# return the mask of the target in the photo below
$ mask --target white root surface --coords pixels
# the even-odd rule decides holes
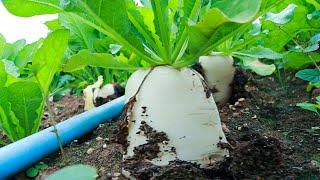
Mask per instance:
[[[216,102],[216,103],[221,104],[225,104],[229,99],[231,95],[232,91],[232,87],[231,85],[233,81],[235,73],[235,68],[233,64],[234,62],[233,58],[230,56],[204,56],[200,57],[199,62],[203,70],[204,76],[211,90],[212,89],[217,90],[217,92],[214,92],[213,95]]]
[[[147,143],[148,139],[145,134],[141,133],[140,126],[143,121],[157,132],[164,132],[168,136],[169,142],[164,142],[159,144],[161,153],[158,153],[158,157],[149,161],[155,165],[162,166],[168,165],[170,161],[177,160],[186,161],[199,164],[203,167],[209,166],[229,155],[228,150],[222,149],[217,145],[220,143],[227,143],[225,136],[222,130],[219,114],[214,100],[211,94],[207,97],[204,81],[200,74],[193,70],[186,68],[179,70],[166,66],[160,66],[152,69],[138,71],[133,74],[128,81],[126,89],[126,101],[130,104],[129,100],[134,97],[136,98],[131,110],[126,113],[129,118],[128,129],[129,133],[127,140],[129,144],[126,155],[124,155],[124,159],[134,156],[134,148]],[[176,151],[171,151],[173,147]]]
[[[96,82],[93,84],[86,87],[83,92],[84,94],[85,105],[84,110],[87,111],[91,109],[95,108],[96,99],[98,98],[102,98],[105,99],[115,94],[115,85],[113,84],[109,84],[103,85],[103,76],[99,76],[97,82]]]
[[[88,86],[83,90],[85,105],[84,110],[87,111],[94,108],[94,100],[97,95],[99,90],[103,83],[103,76],[99,76],[97,82],[96,82],[93,84]]]

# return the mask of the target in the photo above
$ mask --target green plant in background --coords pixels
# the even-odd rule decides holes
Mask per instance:
[[[236,36],[231,40],[220,46],[219,50],[231,54],[240,59],[240,65],[246,69],[250,69],[260,75],[271,75],[274,71],[281,81],[281,71],[285,72],[288,69],[299,69],[313,63],[310,59],[311,57],[315,61],[319,61],[319,54],[315,52],[312,52],[317,46],[315,42],[317,35],[314,35],[320,32],[320,17],[316,15],[317,9],[319,9],[319,3],[311,1],[300,0],[286,1],[277,6],[265,15],[260,17],[255,21],[253,23],[251,28],[246,33]],[[304,42],[304,39],[312,39],[313,35],[315,40],[308,42]],[[262,59],[261,63],[256,59]],[[300,50],[296,51],[298,47]]]
[[[0,62],[0,122],[5,133],[11,141],[15,141],[32,134],[38,131],[45,105],[46,99],[49,95],[51,84],[55,74],[60,71],[63,57],[66,49],[69,37],[69,32],[66,30],[58,30],[53,32],[41,43],[41,47],[28,56],[30,59],[25,60],[25,65],[31,62],[28,66],[30,72],[27,77],[15,76],[7,70],[5,62]],[[14,66],[18,66],[15,63]]]
[[[316,102],[314,103],[306,103],[308,102],[302,103],[298,103],[297,106],[309,111],[316,113],[320,118],[320,97],[319,95],[316,99]]]
[[[28,64],[33,58],[33,57],[43,41],[43,39],[41,39],[35,42],[30,44],[26,44],[26,41],[23,39],[17,41],[13,43],[7,43],[4,37],[0,34],[0,61],[5,64],[6,71],[15,77],[21,76],[23,77],[28,76],[28,68],[27,70]]]
[[[95,56],[91,56],[90,53],[103,54],[103,53],[117,57],[118,60],[125,63],[135,63],[138,67],[142,66],[139,59],[131,53],[109,37],[91,27],[84,23],[80,22],[71,14],[64,14],[60,13],[58,19],[46,23],[49,29],[53,30],[62,29],[68,29],[71,33],[71,37],[65,59],[73,59],[73,56],[76,56],[75,59],[79,59],[81,54],[85,56],[82,60],[82,64],[81,68],[73,69],[69,68],[65,69],[65,73],[62,73],[62,77],[58,75],[54,82],[61,85],[52,87],[56,87],[55,92],[55,97],[59,97],[63,93],[70,92],[71,89],[75,89],[78,95],[84,87],[97,81],[97,79],[100,75],[104,76],[104,83],[117,83],[123,86],[125,85],[128,78],[132,72],[121,69],[110,69],[108,65],[103,61]],[[71,83],[62,85],[62,82],[68,77]]]
[[[255,17],[250,14],[246,17],[237,16],[226,11],[222,5],[230,6],[236,3],[225,4],[217,2],[190,2],[190,8],[187,12],[190,20],[197,21],[193,17],[202,16],[203,22],[189,28],[175,29],[167,31],[175,26],[182,25],[187,26],[189,22],[179,16],[183,16],[178,13],[179,4],[176,2],[169,3],[170,8],[175,11],[169,15],[160,11],[165,9],[158,9],[159,13],[163,13],[164,17],[153,17],[160,22],[154,25],[152,19],[142,19],[142,13],[152,16],[150,9],[140,8],[135,8],[133,1],[115,1],[103,3],[103,7],[107,8],[105,13],[98,10],[102,5],[95,5],[81,1],[71,1],[51,2],[47,5],[42,5],[40,2],[27,2],[38,8],[32,12],[28,11],[27,5],[20,5],[18,10],[14,5],[18,1],[3,1],[8,10],[12,13],[19,16],[30,16],[42,14],[58,13],[72,16],[74,21],[88,25],[118,42],[139,57],[150,64],[170,64],[175,67],[183,67],[194,63],[199,55],[208,53],[219,44],[236,34],[248,25],[239,27],[232,22],[244,21]],[[216,10],[218,9],[212,9],[210,13],[192,11],[192,5],[201,3],[208,8],[215,6],[227,13],[225,17]],[[220,30],[214,33],[214,29],[227,22],[231,23],[223,27],[224,31]],[[105,59],[113,63],[109,68],[117,66],[118,62],[113,59]],[[267,2],[261,6],[266,9],[272,2]],[[253,12],[257,10],[255,6],[249,6],[249,10]],[[209,28],[205,26],[206,24],[217,24]],[[212,19],[213,15],[219,17],[216,20]],[[221,36],[226,38],[218,41]],[[175,25],[169,28],[169,24]],[[50,9],[45,9],[48,5]],[[87,15],[80,14],[79,11]],[[168,23],[163,21],[168,19]],[[175,20],[174,15],[178,16]]]

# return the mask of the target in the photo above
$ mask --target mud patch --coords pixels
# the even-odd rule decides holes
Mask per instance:
[[[141,159],[146,159],[151,160],[157,158],[158,153],[161,153],[159,144],[169,141],[168,136],[163,132],[158,132],[154,130],[153,129],[153,128],[144,122],[143,121],[139,129],[143,132],[143,133],[147,138],[147,143],[134,148],[134,155]]]
[[[260,134],[256,134],[248,133],[238,139],[239,145],[231,152],[231,156],[233,160],[231,164],[232,173],[236,174],[237,178],[247,178],[251,176],[246,173],[250,172],[258,175],[263,173],[266,170],[271,171],[276,170],[282,166],[283,160],[282,153],[282,149],[280,141],[274,137],[262,136]]]
[[[234,79],[232,83],[230,85],[232,88],[232,93],[229,102],[230,104],[234,104],[238,99],[243,98],[249,98],[251,97],[250,93],[246,90],[245,86],[246,86],[248,82],[248,78],[249,78],[245,72],[245,70],[241,69],[238,67],[237,66],[235,73]]]
[[[138,128],[142,131],[137,132],[147,137],[147,143],[146,143],[134,148],[134,156],[132,157],[126,158],[124,162],[123,161],[122,166],[126,171],[130,172],[131,176],[135,177],[139,179],[149,179],[153,177],[155,172],[159,171],[160,167],[154,165],[147,161],[147,160],[151,160],[157,158],[159,153],[161,152],[160,149],[160,145],[158,144],[164,144],[169,141],[168,136],[163,132],[159,132],[155,131],[151,126],[149,126],[145,121],[141,122],[141,126]]]

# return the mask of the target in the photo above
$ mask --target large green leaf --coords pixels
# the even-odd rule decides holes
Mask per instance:
[[[7,79],[7,73],[6,75],[5,65],[4,64],[0,62],[0,88],[4,87],[6,83]]]
[[[271,49],[259,46],[257,47],[252,47],[251,49],[247,50],[243,50],[239,52],[235,52],[232,54],[243,56],[254,58],[259,58],[259,59],[263,58],[268,59],[274,59],[272,60],[278,59],[282,59],[283,57],[283,55],[272,50]]]
[[[262,19],[262,31],[267,32],[265,37],[263,37],[263,46],[267,47],[275,51],[283,51],[285,47],[285,45],[293,39],[298,34],[302,32],[308,31],[312,31],[316,30],[320,28],[319,18],[314,18],[314,20],[309,20],[307,17],[308,12],[309,14],[309,9],[305,6],[299,0],[295,0],[294,3],[298,6],[294,9],[294,13],[291,21],[282,25],[276,24],[270,21],[266,21]],[[291,1],[286,2],[290,4],[293,2]],[[280,8],[282,7],[277,7]]]
[[[6,73],[16,78],[19,77],[20,74],[18,72],[19,68],[17,67],[16,66],[13,61],[9,61],[9,60],[4,59],[0,61],[1,62],[4,64]]]
[[[311,53],[307,54],[296,52],[288,52],[284,57],[284,67],[288,69],[300,69],[309,65],[316,62],[320,62],[320,54],[315,52],[316,53]]]
[[[252,58],[248,58],[242,57],[241,60],[242,58],[243,67],[247,69],[249,69],[261,76],[267,76],[271,75],[275,72],[276,68],[274,64],[270,64],[270,65],[262,63],[262,62],[257,59]]]
[[[183,8],[184,16],[182,17],[186,18],[187,21],[190,20],[194,22],[197,22],[197,18],[198,18],[200,12],[199,7],[201,7],[203,0],[184,0],[183,3]]]
[[[71,72],[75,71],[80,70],[86,67],[86,66],[101,67],[108,69],[129,70],[135,70],[136,68],[125,63],[120,61],[112,55],[111,54],[103,53],[92,53],[87,50],[82,50],[77,54],[71,57],[68,61],[64,66],[63,71],[67,72]]]
[[[11,110],[11,105],[9,102],[9,100],[11,96],[9,93],[8,88],[4,87],[0,88],[0,122],[4,131],[8,137],[11,141],[15,141],[24,137],[24,133],[18,125],[19,124],[19,120],[16,118],[14,114]]]
[[[316,104],[308,103],[298,103],[297,106],[301,108],[309,111],[314,112],[318,114],[318,109]]]
[[[133,25],[136,27],[139,32],[143,35],[147,42],[151,47],[153,51],[154,58],[157,58],[161,56],[163,57],[165,52],[159,37],[155,32],[156,32],[155,28],[153,23],[154,17],[152,10],[152,9],[141,7],[136,7],[133,3],[129,3],[128,8],[128,16]]]
[[[94,46],[93,48],[94,41],[96,37],[95,33],[95,29],[89,26],[88,25],[78,21],[74,14],[68,13],[61,13],[59,16],[60,23],[61,25],[69,30],[70,30],[71,34],[75,36],[74,39],[77,39],[81,44],[81,48],[88,49],[91,51],[94,51]]]
[[[6,44],[3,51],[1,58],[4,59],[5,59],[9,60],[14,61],[17,56],[22,49],[23,49],[26,44],[26,41],[24,39],[20,39],[22,40],[19,40],[11,44],[12,43],[6,43]]]
[[[270,12],[266,14],[265,20],[271,21],[278,24],[285,24],[289,22],[293,19],[294,13],[294,11],[297,6],[298,5],[293,4],[289,4],[287,8],[286,8],[282,11],[278,13],[272,13]]]
[[[213,3],[213,7],[215,7],[219,9],[227,18],[228,16],[229,21],[240,23],[244,23],[248,22],[254,18],[260,9],[260,8],[262,1],[258,0],[219,0],[221,1],[216,1]],[[211,17],[208,18],[212,19]]]
[[[151,3],[153,11],[154,17],[154,23],[156,31],[156,34],[159,36],[165,51],[164,60],[165,62],[169,63],[170,61],[171,52],[170,41],[170,37],[171,31],[169,19],[169,8],[168,10],[169,1],[167,0],[152,0]]]
[[[60,0],[2,0],[3,3],[8,10],[9,11],[13,14],[17,16],[28,17],[36,15],[47,14],[53,14],[61,12],[62,10],[59,6]]]
[[[138,31],[132,24],[128,16],[127,11],[126,0],[98,0],[94,1],[78,0],[70,0],[64,5],[65,10],[73,13],[77,16],[78,20],[83,22],[93,27],[103,33],[109,36],[136,54],[140,56],[145,60],[149,62],[155,62],[144,49],[145,40]]]
[[[72,180],[93,180],[97,178],[98,174],[96,169],[90,166],[84,165],[72,165],[74,166],[69,166],[62,169],[47,177],[47,180],[61,180],[65,179]]]
[[[60,69],[61,71],[61,65],[63,61],[64,54],[68,44],[69,36],[69,31],[65,30],[57,30],[52,33],[44,40],[43,44],[39,50],[36,53],[34,57],[33,64],[33,69],[39,82],[45,96],[47,96],[48,95],[50,86],[54,76]]]
[[[0,35],[0,59],[3,55],[3,53],[6,45],[6,41],[3,35],[1,33]]]
[[[296,78],[297,77],[303,80],[308,81],[312,83],[320,83],[320,70],[316,69],[305,69],[300,71],[296,74]]]
[[[20,69],[24,67],[27,63],[32,61],[36,52],[42,43],[43,41],[43,39],[41,39],[31,44],[26,45],[21,51],[19,51],[15,59],[15,65]]]
[[[185,61],[177,64],[177,66],[184,66],[190,64],[195,61],[198,57],[211,51],[223,42],[227,40],[246,27],[241,24],[246,24],[251,21],[256,17],[259,10],[260,10],[262,0],[237,0],[233,1],[223,0],[215,3],[213,7],[206,14],[197,24],[190,27],[189,34],[189,46],[187,50],[188,53]]]
[[[26,81],[21,81],[12,84],[8,87],[8,91],[10,95],[9,103],[11,104],[12,110],[19,121],[19,126],[23,128],[24,132],[24,137],[33,133],[34,126],[37,125],[37,119],[39,115],[37,111],[41,106],[43,98],[42,95],[41,90],[38,84],[34,82]]]

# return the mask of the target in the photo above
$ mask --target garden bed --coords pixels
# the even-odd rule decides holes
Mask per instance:
[[[272,77],[261,77],[246,73],[249,80],[245,87],[245,91],[237,95],[236,101],[231,104],[220,107],[220,112],[225,133],[231,145],[231,159],[227,160],[220,169],[223,175],[218,173],[212,174],[199,171],[193,166],[183,165],[176,166],[183,173],[170,169],[162,170],[156,173],[159,179],[176,178],[195,179],[193,178],[207,179],[214,178],[216,176],[229,179],[250,178],[250,179],[296,177],[314,179],[320,178],[320,168],[318,162],[320,162],[320,138],[319,133],[311,127],[317,127],[320,123],[320,118],[312,113],[301,109],[295,106],[299,102],[309,101],[312,97],[305,91],[306,83],[296,79],[289,80],[284,86],[280,84],[278,80]],[[58,152],[41,161],[50,167],[41,172],[37,179],[42,179],[53,172],[65,166],[79,163],[92,165],[97,168],[101,179],[105,179],[115,177],[122,179],[120,174],[121,170],[122,149],[122,145],[115,142],[114,139],[119,121],[115,119],[111,122],[103,124],[93,132],[80,139],[74,141],[64,149],[64,157]],[[83,111],[83,102],[80,97],[75,97],[65,97],[53,105],[59,120],[68,118]],[[18,179],[25,179],[24,172],[15,177]],[[52,123],[44,120],[43,127]],[[190,173],[187,173],[181,170],[189,169]]]

